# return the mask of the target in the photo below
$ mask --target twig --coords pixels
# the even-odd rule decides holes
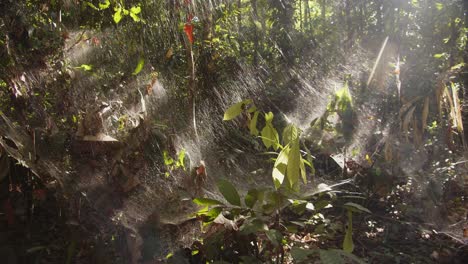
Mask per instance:
[[[79,37],[76,42],[67,49],[66,52],[70,51],[71,49],[75,47],[78,43],[82,41],[83,35],[84,35],[86,31],[84,30]]]

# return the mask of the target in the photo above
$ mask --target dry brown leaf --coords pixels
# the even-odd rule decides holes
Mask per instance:
[[[427,122],[429,111],[429,97],[426,97],[424,102],[422,114],[421,121],[422,119],[422,124],[421,128],[422,130],[422,134],[423,134],[427,126]]]
[[[418,126],[418,123],[416,117],[414,117],[413,120],[412,124],[413,130],[413,139],[414,143],[416,146],[420,146],[422,142],[422,135],[421,131]]]
[[[454,120],[454,125],[456,125],[458,131],[461,133],[463,132],[463,128],[462,115],[461,111],[460,102],[457,91],[456,87],[452,82],[451,86],[452,90],[453,102],[454,109],[453,107],[454,115],[455,122]]]
[[[406,103],[400,108],[399,114],[399,118],[401,119],[404,113],[417,101],[421,98],[421,96],[417,96]]]
[[[442,81],[439,81],[438,83],[435,91],[436,95],[436,101],[438,108],[439,116],[441,119],[442,115],[442,112],[443,96],[445,85]]]

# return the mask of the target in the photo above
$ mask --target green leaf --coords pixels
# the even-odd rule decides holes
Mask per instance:
[[[130,13],[137,14],[139,14],[141,11],[141,7],[139,6],[134,6],[130,8]]]
[[[443,5],[442,3],[436,3],[435,6],[436,4],[436,9],[440,11],[441,10],[442,10],[444,6]]]
[[[280,244],[283,236],[282,235],[278,230],[272,229],[265,232],[265,233],[267,237],[272,243],[274,247],[278,247]]]
[[[174,160],[170,156],[168,152],[169,151],[164,150],[163,153],[163,159],[166,166],[170,166],[170,165],[174,164]]]
[[[99,5],[99,9],[102,10],[106,9],[110,7],[110,1],[108,0],[103,0],[105,1],[100,1]]]
[[[91,71],[93,67],[92,65],[83,64],[78,67],[74,67],[77,69],[80,69],[86,71]]]
[[[282,134],[283,140],[283,145],[286,145],[298,138],[300,133],[299,129],[294,125],[291,124],[287,126],[286,127],[283,131],[283,136]]]
[[[457,70],[463,68],[465,65],[465,63],[461,63],[457,64],[451,67],[451,70]]]
[[[193,202],[198,205],[205,206],[220,205],[224,204],[221,202],[213,199],[205,198],[197,198],[193,199]]]
[[[257,107],[254,105],[247,110],[248,113],[252,113],[257,112]]]
[[[299,141],[298,139],[295,139],[292,143],[290,152],[289,153],[288,157],[287,170],[287,175],[286,173],[289,183],[290,187],[294,189],[296,188],[299,179],[300,169],[300,164],[301,158],[300,154]]]
[[[434,56],[432,57],[437,58],[441,58],[446,57],[447,54],[445,53],[441,53],[439,54],[434,54]]]
[[[113,19],[116,24],[117,24],[121,21],[122,17],[122,8],[120,7],[118,7],[114,9],[115,13],[114,12]]]
[[[100,10],[100,9],[90,2],[86,1],[85,0],[86,5],[87,5],[92,8],[98,11]]]
[[[286,173],[287,166],[288,162],[288,158],[290,149],[289,145],[283,148],[283,149],[278,156],[275,162],[273,169],[272,177],[274,182],[275,188],[278,189],[282,184],[284,180]]]
[[[362,212],[371,213],[371,211],[361,205],[351,202],[349,202],[343,205],[346,209],[347,209],[353,212]]]
[[[243,107],[245,105],[249,104],[253,102],[251,99],[248,99],[241,102],[235,104],[230,107],[225,111],[223,119],[225,121],[231,120],[235,118],[242,113]]]
[[[255,233],[269,230],[268,227],[268,225],[260,219],[258,218],[247,218],[239,229],[241,233],[245,235],[250,234],[255,234]]]
[[[273,127],[271,123],[267,123],[261,132],[262,140],[266,148],[268,149],[271,147],[272,147],[276,150],[278,149],[279,137],[279,136],[275,128]]]
[[[258,190],[254,189],[250,189],[244,199],[246,206],[250,208],[253,208],[258,199],[258,194],[259,194]]]
[[[300,158],[300,170],[302,179],[305,185],[306,183],[307,185],[307,178],[305,166],[305,160],[302,158]]]
[[[131,7],[130,12],[131,13],[129,13],[132,18],[135,22],[140,22],[141,19],[140,18],[138,15],[141,11],[141,7],[139,6],[133,6],[135,7]]]
[[[343,243],[343,249],[345,252],[352,253],[352,252],[354,249],[354,244],[352,238],[352,211],[350,210],[349,209],[347,213],[348,215],[348,224],[346,230],[345,237]]]
[[[259,132],[257,128],[257,125],[259,113],[260,112],[256,111],[253,116],[253,117],[250,122],[249,126],[250,134],[256,136],[260,133]]]
[[[186,169],[185,164],[185,158],[186,154],[185,149],[183,149],[179,152],[178,157],[178,162],[177,160],[176,166],[179,167],[183,168],[184,170]]]
[[[274,114],[271,112],[267,113],[265,113],[265,120],[267,123],[271,123],[274,117]]]
[[[229,182],[225,180],[220,180],[218,183],[218,188],[221,193],[228,202],[233,205],[240,206],[241,206],[240,197],[235,187]]]
[[[136,67],[133,73],[132,74],[132,75],[136,75],[143,69],[144,63],[145,62],[144,58],[140,58]]]

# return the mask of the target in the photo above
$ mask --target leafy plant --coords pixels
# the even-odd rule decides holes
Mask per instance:
[[[273,125],[273,113],[262,113],[258,111],[252,100],[248,99],[233,105],[227,109],[224,115],[224,120],[231,120],[242,114],[250,117],[249,131],[254,137],[258,135],[257,125],[259,115],[263,116],[265,123],[260,137],[266,149],[272,148],[281,152],[273,152],[276,156],[272,175],[274,188],[253,188],[247,191],[243,199],[233,184],[226,180],[220,180],[217,185],[219,191],[227,203],[216,199],[206,198],[197,198],[192,201],[202,207],[195,215],[203,221],[209,235],[202,241],[204,256],[207,261],[218,259],[224,259],[235,262],[248,259],[248,263],[270,260],[282,261],[286,254],[285,249],[292,244],[291,255],[298,263],[306,261],[309,255],[319,253],[321,259],[326,263],[344,263],[345,258],[358,263],[357,258],[351,254],[354,246],[352,240],[352,212],[369,211],[358,204],[348,203],[344,205],[348,212],[348,225],[343,246],[345,251],[333,250],[310,251],[301,249],[301,243],[294,243],[288,239],[289,234],[294,234],[305,228],[314,221],[318,223],[317,215],[324,216],[318,212],[330,206],[331,200],[326,198],[328,192],[330,199],[334,197],[329,187],[323,184],[317,186],[310,192],[300,192],[300,176],[307,185],[307,172],[305,168],[306,163],[313,170],[312,162],[303,158],[300,148],[300,129],[290,124],[283,129],[281,140]],[[330,262],[335,259],[339,262]],[[307,156],[311,156],[307,150]]]

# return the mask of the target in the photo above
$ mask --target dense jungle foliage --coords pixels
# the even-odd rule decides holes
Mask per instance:
[[[466,143],[468,86],[468,1],[456,0],[117,0],[1,0],[0,11],[0,261],[6,263],[468,263],[468,152]]]

